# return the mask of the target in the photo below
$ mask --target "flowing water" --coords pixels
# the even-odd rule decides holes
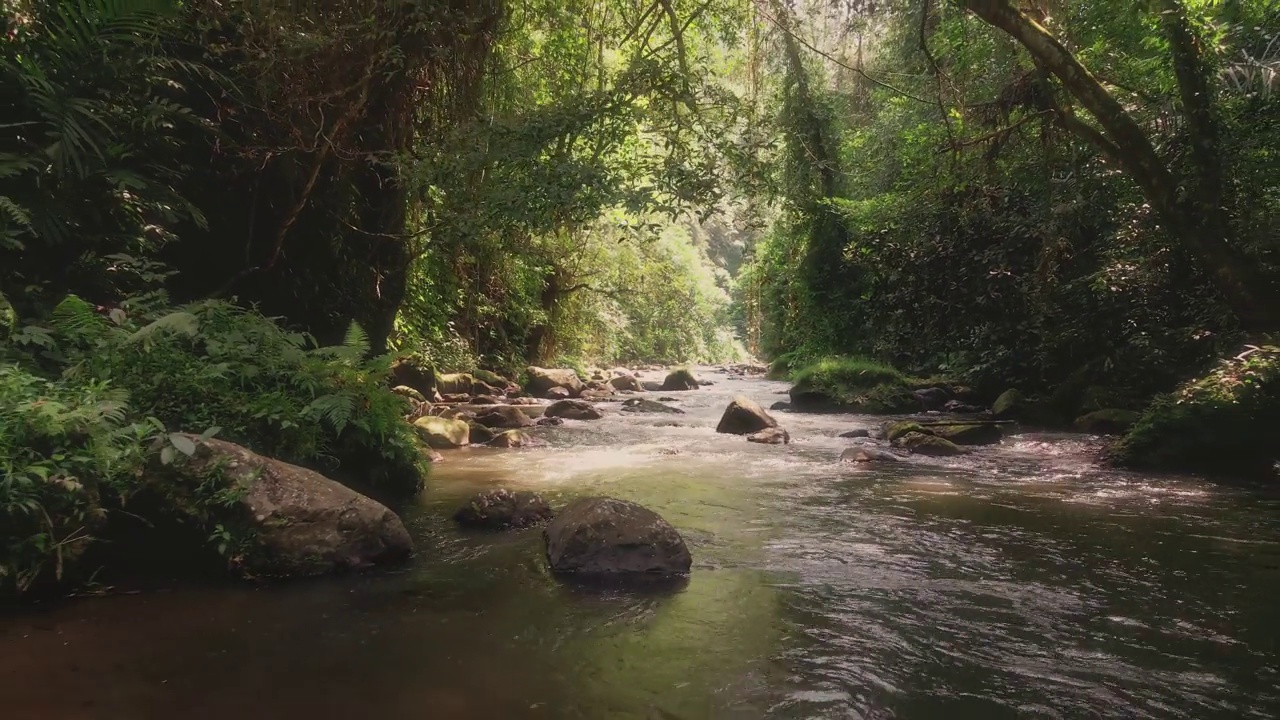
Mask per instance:
[[[1113,472],[1092,464],[1096,441],[1070,435],[1020,435],[966,457],[881,466],[840,464],[841,431],[879,422],[864,416],[778,414],[794,439],[790,446],[762,446],[712,432],[720,413],[735,392],[772,404],[786,385],[708,373],[715,386],[678,395],[684,416],[628,416],[605,404],[606,419],[539,430],[553,446],[525,451],[462,450],[437,466],[421,503],[404,514],[419,547],[415,561],[396,570],[263,588],[179,584],[168,590],[70,601],[47,611],[0,619],[0,715],[16,719],[305,718],[557,719],[832,718],[1266,718],[1280,715],[1280,497],[1266,490]],[[497,486],[538,490],[557,503],[596,493],[632,499],[658,511],[682,532],[695,556],[692,575],[677,587],[603,589],[559,583],[546,572],[539,529],[494,535],[459,532],[448,517],[469,493]]]

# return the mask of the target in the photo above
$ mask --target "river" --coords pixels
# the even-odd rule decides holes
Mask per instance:
[[[435,720],[525,718],[651,720],[718,718],[1273,718],[1280,715],[1280,495],[1264,489],[1216,484],[1194,478],[1142,476],[1098,468],[1092,461],[1097,440],[1071,435],[1017,435],[971,456],[886,465],[839,464],[843,430],[876,425],[880,417],[777,414],[794,439],[790,446],[762,446],[712,431],[720,413],[736,392],[768,405],[783,397],[785,383],[733,378],[703,369],[715,386],[673,395],[686,416],[627,415],[604,403],[605,419],[537,430],[552,443],[545,450],[458,450],[436,467],[421,501],[404,513],[419,555],[403,568],[266,587],[179,582],[164,590],[71,600],[43,610],[0,618],[0,708],[13,720],[423,718]],[[690,579],[676,586],[607,589],[564,584],[547,574],[539,529],[494,535],[459,532],[450,513],[476,490],[498,486],[539,490],[555,503],[601,493],[636,501],[658,511],[685,535],[695,559]]]

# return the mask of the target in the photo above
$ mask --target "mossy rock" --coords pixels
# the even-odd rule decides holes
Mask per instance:
[[[491,371],[480,369],[476,369],[471,373],[476,379],[496,388],[502,389],[507,387],[511,383],[508,379]]]
[[[1280,456],[1280,346],[1267,345],[1222,361],[1212,371],[1153,401],[1126,436],[1110,452],[1110,460],[1118,466],[1151,470],[1193,472],[1232,477],[1274,477]]]
[[[1129,431],[1141,417],[1139,413],[1127,410],[1117,409],[1103,409],[1085,414],[1075,420],[1074,427],[1080,432],[1097,435],[1121,435]]]
[[[912,431],[903,435],[893,442],[893,446],[909,450],[914,454],[937,457],[961,455],[967,452],[964,448],[943,438],[919,432]]]
[[[927,428],[935,435],[948,440],[958,445],[988,445],[1000,443],[1003,438],[1003,431],[1001,426],[993,424],[974,424],[970,425],[935,426]]]
[[[415,420],[413,424],[415,430],[426,444],[434,449],[451,449],[468,445],[471,429],[468,423],[463,420],[432,416],[425,416]]]
[[[1016,389],[1009,389],[1004,392],[996,399],[991,408],[992,415],[997,419],[1016,419],[1025,414],[1027,403],[1026,398],[1022,392]]]
[[[891,443],[909,433],[914,432],[925,434],[932,434],[925,427],[918,422],[914,421],[900,421],[886,424],[883,429],[884,439]]]

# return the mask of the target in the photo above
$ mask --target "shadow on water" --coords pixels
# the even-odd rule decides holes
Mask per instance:
[[[564,718],[642,720],[681,718],[1265,718],[1280,715],[1280,623],[1274,600],[1280,588],[1280,499],[1273,490],[1113,472],[1092,464],[1098,441],[1069,435],[1025,434],[965,457],[862,466],[837,463],[845,430],[879,422],[866,416],[778,414],[795,441],[789,446],[762,446],[713,432],[720,412],[736,392],[768,405],[785,385],[712,374],[713,387],[673,395],[684,416],[629,415],[606,403],[601,421],[538,429],[550,448],[502,452],[480,448],[452,453],[434,471],[427,494],[404,515],[419,550],[413,562],[387,571],[260,588],[175,582],[165,591],[74,601],[36,613],[0,619],[0,691],[5,717],[65,720],[183,718]],[[612,495],[650,506],[681,531],[695,556],[692,574],[673,583],[625,585],[558,579],[548,572],[539,528],[496,534],[460,532],[449,517],[470,493],[497,486],[538,490],[556,505],[587,495]]]

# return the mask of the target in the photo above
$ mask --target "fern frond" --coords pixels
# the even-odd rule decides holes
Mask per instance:
[[[193,337],[198,334],[200,325],[199,318],[190,312],[182,311],[176,311],[163,316],[144,326],[129,336],[126,342],[147,342],[164,333],[178,334]]]
[[[370,346],[369,338],[367,334],[359,324],[353,321],[350,324],[344,336],[343,346],[349,350],[358,352],[361,357],[368,354]]]
[[[97,313],[93,305],[75,295],[67,295],[53,310],[50,317],[50,326],[59,334],[74,341],[91,340],[102,336],[107,327],[106,320]]]
[[[355,401],[352,396],[344,394],[328,394],[315,399],[304,412],[308,415],[332,427],[336,434],[341,434],[354,415],[355,407]]]

